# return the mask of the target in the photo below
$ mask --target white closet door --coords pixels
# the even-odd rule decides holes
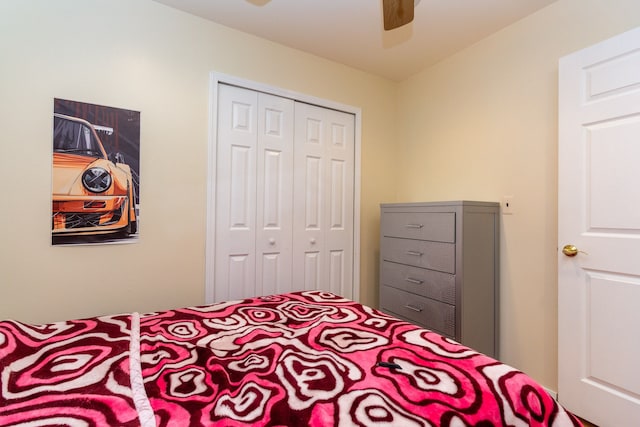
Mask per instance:
[[[291,276],[293,216],[293,142],[294,128],[293,124],[294,102],[290,99],[258,93],[258,140],[257,163],[256,262],[256,292],[250,296],[267,295],[293,291]]]
[[[215,300],[219,301],[282,292],[291,291],[292,189],[293,101],[282,98],[228,85],[219,85],[217,150],[216,201]]]
[[[250,91],[220,84],[218,102],[218,136],[216,175],[217,188],[216,197],[216,232],[215,271],[215,299],[219,301],[242,298],[255,290],[255,278],[256,164],[257,130],[257,92]]]
[[[355,117],[351,114],[297,102],[295,108],[294,186],[293,283],[301,289],[320,289],[330,291],[351,298],[353,291],[353,246]]]
[[[291,99],[225,84],[219,84],[217,102],[215,200],[215,241],[213,281],[213,302],[308,289],[328,290],[350,298],[354,298],[354,229],[355,115],[298,102]]]

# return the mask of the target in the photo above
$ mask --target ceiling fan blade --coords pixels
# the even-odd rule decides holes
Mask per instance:
[[[410,23],[414,18],[414,0],[383,0],[383,8],[384,30],[391,30]]]

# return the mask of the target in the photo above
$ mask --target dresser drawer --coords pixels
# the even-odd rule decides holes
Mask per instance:
[[[387,237],[382,237],[381,256],[384,260],[430,269],[455,274],[455,244]]]
[[[451,305],[406,292],[398,289],[383,285],[381,288],[381,308],[386,311],[404,318],[432,330],[452,337],[455,336],[455,307]]]
[[[451,212],[387,212],[381,219],[381,230],[383,236],[454,243],[455,241],[455,213]]]
[[[380,281],[382,285],[387,285],[450,304],[455,304],[455,276],[451,274],[400,264],[387,261],[383,261],[382,264]]]

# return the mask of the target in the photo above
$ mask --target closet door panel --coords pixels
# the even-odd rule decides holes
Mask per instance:
[[[352,294],[353,260],[354,192],[354,147],[355,119],[352,114],[332,110],[324,109],[325,119],[328,139],[325,146],[326,151],[328,183],[327,193],[327,214],[328,222],[325,229],[325,247],[331,260],[329,268],[330,274],[329,279],[332,292],[351,298]]]
[[[321,288],[326,282],[324,244],[325,211],[326,199],[324,188],[326,177],[324,147],[325,139],[324,135],[325,131],[322,113],[315,107],[307,104],[295,102],[294,160],[294,213],[293,230],[294,240],[293,273],[294,283],[298,283],[302,288],[308,290]]]
[[[288,292],[285,286],[286,284],[279,279],[283,275],[282,269],[289,266],[283,261],[282,256],[278,253],[263,253],[258,264],[259,266],[260,277],[256,279],[261,285],[263,291],[258,294],[263,295],[267,295],[279,293]]]
[[[330,165],[331,169],[330,174],[331,192],[329,200],[330,200],[330,221],[329,221],[331,229],[335,229],[344,228],[346,217],[344,194],[345,180],[345,162],[340,160],[332,160]]]
[[[292,291],[291,271],[292,253],[293,183],[293,100],[262,93],[258,93],[257,167],[256,240],[257,259],[256,272],[256,295],[265,295]]]
[[[244,146],[232,145],[229,150],[230,159],[229,163],[230,173],[230,189],[228,203],[229,227],[230,231],[244,231],[251,232],[253,228],[253,201],[250,196],[256,191],[252,188],[252,177],[250,171],[253,165],[253,152],[252,148]]]
[[[329,254],[329,277],[328,290],[339,295],[344,295],[345,281],[349,278],[346,269],[346,252],[343,250],[331,250]]]
[[[329,290],[347,297],[352,297],[353,256],[354,146],[355,120],[353,115],[298,102],[295,104],[294,181],[294,259],[293,266],[294,282],[301,281],[307,289],[311,286],[311,275],[305,261],[312,255],[317,267],[315,289]]]
[[[223,261],[227,264],[226,272],[229,282],[235,285],[227,287],[227,294],[224,300],[231,300],[244,299],[248,293],[252,292],[254,288],[254,267],[255,263],[253,254],[235,254],[226,256]]]
[[[231,86],[221,85],[219,89],[218,106],[218,136],[216,175],[217,189],[216,202],[215,296],[218,301],[240,297],[245,293],[255,291],[255,277],[256,187],[257,115],[258,96],[256,92]]]
[[[319,231],[321,227],[322,212],[321,207],[323,202],[322,193],[322,183],[323,175],[322,158],[315,156],[307,156],[304,160],[304,169],[300,172],[304,172],[304,187],[301,193],[296,193],[303,199],[304,205],[304,229],[308,231]]]
[[[321,269],[320,271],[322,253],[315,251],[309,250],[303,254],[304,265],[303,263],[302,277],[298,283],[301,289],[306,290],[312,290],[321,289]]]

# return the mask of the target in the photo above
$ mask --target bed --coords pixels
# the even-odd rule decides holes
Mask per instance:
[[[31,326],[14,320],[0,321],[0,426],[55,425],[84,426],[379,426],[580,426],[580,422],[550,397],[540,385],[521,372],[442,336],[329,292],[307,291],[144,314],[133,313]]]

